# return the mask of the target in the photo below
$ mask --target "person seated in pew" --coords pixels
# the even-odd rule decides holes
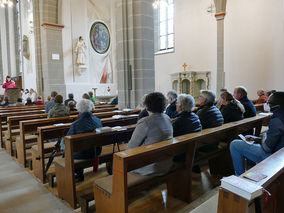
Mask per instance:
[[[73,101],[69,101],[68,103],[68,107],[70,111],[77,111],[75,103]]]
[[[166,100],[163,94],[159,92],[154,92],[147,95],[144,103],[149,114],[149,116],[142,118],[144,119],[139,120],[128,144],[127,149],[129,149],[141,146],[155,143],[170,139],[173,137],[173,129],[170,118],[165,114],[163,113],[165,109]],[[173,164],[172,159],[168,159],[160,162],[151,164],[133,171],[132,172],[137,174],[144,175],[148,175],[157,176],[162,175],[168,172]]]
[[[100,119],[96,117],[92,114],[93,104],[90,100],[86,99],[81,99],[76,106],[77,110],[80,112],[77,120],[73,122],[66,136],[74,135],[83,133],[94,132],[96,128],[98,128],[102,127],[102,124]],[[101,147],[97,147],[94,149],[86,150],[79,152],[74,152],[74,159],[92,159],[97,156],[100,155],[102,149]],[[83,181],[84,179],[83,169],[77,169],[75,170],[76,174],[76,180],[79,181]],[[62,140],[61,147],[62,150],[65,150],[65,147],[64,140]]]
[[[276,92],[276,90],[268,90],[270,91],[265,91],[265,102],[267,102],[267,100],[268,100],[270,95]]]
[[[5,98],[4,96],[3,104],[2,102],[1,106],[5,107],[10,105],[10,103],[7,95]]]
[[[170,118],[174,118],[178,113],[176,109],[176,100],[178,96],[177,92],[174,90],[170,90],[169,92],[168,90],[167,96],[168,104],[169,104],[167,108],[166,109],[166,113]]]
[[[217,100],[216,107],[219,109],[219,111],[222,106],[221,102],[221,98],[220,98]],[[227,92],[227,89],[225,88],[221,88],[220,91],[220,96],[223,92]]]
[[[251,100],[248,99],[247,94],[247,90],[246,88],[242,86],[239,86],[234,89],[234,93],[233,96],[238,100],[241,102],[245,109],[244,118],[248,118],[256,116],[256,109],[254,105]],[[243,133],[245,135],[253,135],[254,133],[254,128]]]
[[[235,99],[231,93],[227,92],[223,92],[220,96],[220,98],[222,106],[220,110],[222,114],[224,119],[224,123],[227,123],[240,120],[243,119],[243,115],[245,111],[244,107],[239,101]]]
[[[73,93],[69,93],[68,95],[68,99],[65,100],[64,103],[65,106],[68,106],[68,103],[71,101],[73,101],[76,107],[77,102],[74,100],[74,96]]]
[[[59,117],[69,116],[70,112],[69,108],[64,105],[63,102],[63,96],[59,95],[56,95],[54,101],[55,105],[53,107],[49,112],[48,114],[48,118],[52,118]]]
[[[221,113],[218,109],[214,104],[216,96],[214,92],[210,90],[201,90],[199,98],[199,103],[200,107],[197,110],[197,114],[201,122],[203,130],[204,129],[211,128],[223,125],[224,121],[223,117]]]
[[[231,142],[230,146],[230,150],[231,154],[236,175],[238,176],[244,173],[244,165],[243,158],[245,157],[250,160],[256,163],[260,162],[280,149],[284,147],[284,92],[274,92],[268,100],[268,105],[269,103],[270,110],[273,114],[270,121],[268,130],[261,143],[261,139],[257,137],[249,135],[246,136],[246,139],[255,141],[255,143],[251,145],[247,143],[242,140],[237,139]]]
[[[90,99],[95,105],[96,100],[94,96],[93,97],[93,93],[94,92],[90,91],[88,93],[90,97]]]
[[[43,105],[44,103],[44,101],[43,101],[41,96],[38,96],[37,101],[33,104],[38,105]]]
[[[49,112],[53,107],[55,104],[54,100],[56,95],[57,95],[57,92],[56,91],[52,91],[51,94],[51,100],[47,102],[46,101],[45,113],[49,113]]]
[[[18,98],[16,104],[16,106],[23,106],[24,105],[23,102],[22,98]]]
[[[139,114],[138,116],[138,120],[139,120],[145,117],[149,116],[149,114],[146,109],[144,102],[145,102],[145,99],[147,95],[144,95],[142,98],[141,106],[142,110]]]
[[[24,105],[33,105],[32,99],[29,97],[26,99],[26,104]]]
[[[259,89],[257,92],[258,98],[255,102],[255,104],[261,104],[266,103],[267,100],[265,95],[265,91],[263,89]]]
[[[194,99],[191,95],[185,94],[180,94],[178,97],[176,104],[177,112],[179,113],[176,117],[172,122],[173,128],[173,136],[176,137],[182,135],[200,131],[202,130],[202,126],[198,116],[193,112],[192,111],[194,107],[195,103]],[[173,161],[180,162],[185,162],[185,154],[181,154],[183,155],[176,156]]]
[[[111,100],[109,104],[112,105],[117,105],[118,103],[118,96],[115,97]]]
[[[90,100],[90,98],[89,94],[85,93],[82,95],[83,100],[84,99]]]

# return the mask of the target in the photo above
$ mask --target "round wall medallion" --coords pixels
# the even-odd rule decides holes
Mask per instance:
[[[102,22],[98,21],[99,22],[95,22],[91,27],[90,34],[90,40],[93,48],[97,53],[102,54],[106,53],[108,50],[110,46],[110,35],[109,30],[106,25]]]

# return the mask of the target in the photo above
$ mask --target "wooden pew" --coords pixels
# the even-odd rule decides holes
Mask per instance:
[[[128,198],[129,194],[138,190],[144,189],[155,181],[162,181],[167,183],[168,191],[169,195],[184,201],[189,202],[191,201],[191,167],[193,159],[193,155],[188,147],[191,144],[196,144],[196,146],[201,146],[205,143],[216,138],[221,139],[227,139],[228,134],[230,138],[237,137],[238,133],[253,127],[261,128],[261,122],[267,118],[265,117],[255,116],[257,117],[245,119],[237,122],[228,123],[220,127],[203,130],[201,132],[189,134],[177,137],[172,140],[162,142],[148,146],[139,147],[114,154],[114,175],[96,180],[94,184],[94,195],[96,202],[96,212],[113,212],[113,208],[118,212],[128,212]],[[135,177],[129,172],[158,161],[163,160],[187,150],[186,155],[190,162],[186,162],[183,172],[184,176],[179,173],[175,174],[173,179],[164,179],[165,177]],[[77,148],[72,147],[73,144],[69,144],[69,149],[72,148],[76,150]]]
[[[255,107],[257,112],[264,112],[264,104],[256,104],[254,105]]]
[[[48,114],[44,113],[44,111],[40,111],[45,114],[38,115],[28,116],[24,113],[6,114],[8,118],[8,129],[13,130],[13,129],[18,129],[19,127],[19,122],[23,120],[30,120],[34,119],[47,117]],[[14,140],[10,140],[14,137],[20,134],[20,131],[17,131],[15,130],[13,134],[11,134],[11,130],[7,132],[7,137],[5,138],[9,138],[11,139],[7,141],[8,145],[4,147],[7,147],[7,152],[12,155],[16,154],[14,153],[12,148],[12,144]],[[100,113],[118,110],[118,108],[114,107],[112,108],[106,108],[96,109],[91,112],[97,113]],[[74,111],[70,112],[70,115],[77,115],[80,113],[77,111]],[[1,126],[0,128],[0,132],[2,132]],[[28,113],[31,114],[35,114],[33,113]],[[14,117],[9,117],[9,116],[13,116]],[[18,115],[18,116],[14,116],[14,115]],[[24,116],[19,116],[21,115],[23,115]],[[113,112],[116,113],[118,112]]]
[[[7,131],[8,129],[7,122],[7,118],[13,116],[25,115],[34,114],[43,114],[44,112],[44,110],[34,110],[32,111],[26,111],[14,112],[0,113],[0,135],[1,145],[4,149],[5,147],[5,145],[3,139],[3,131]],[[9,138],[8,136],[7,138]]]
[[[26,148],[25,148],[27,143],[26,138],[25,140],[27,134],[32,134],[36,132],[38,127],[42,126],[46,126],[58,123],[67,123],[72,122],[77,118],[77,114],[72,116],[68,116],[66,117],[45,119],[45,118],[41,119],[24,121],[20,121],[20,139],[17,144],[17,148],[18,160],[24,167],[26,164]],[[114,111],[108,112],[93,113],[95,116],[101,119],[110,117],[114,115],[122,114],[126,115],[131,114],[136,114],[140,112],[139,108],[129,112]],[[35,138],[31,141],[28,142],[36,142],[36,138]]]
[[[60,138],[65,136],[69,129],[72,123],[68,123],[60,126],[53,126],[55,125],[50,126],[38,127],[38,132],[37,145],[33,146],[32,149],[32,159],[34,175],[41,180],[41,182],[45,183],[46,182],[44,169],[45,167],[45,155],[49,150],[50,152],[50,147],[47,148],[49,149],[45,149],[45,141],[47,141],[50,139]],[[136,114],[135,116],[131,115],[120,119],[108,118],[103,118],[102,121],[103,126],[107,126],[111,127],[118,126],[122,126],[135,124],[137,123],[138,115]],[[52,185],[52,181],[49,177],[49,180],[51,180],[50,185]]]
[[[71,150],[72,154],[68,153],[65,158],[65,162],[59,161],[55,163],[56,167],[56,176],[63,179],[60,180],[63,184],[59,184],[62,186],[65,183],[68,183],[69,189],[62,189],[62,187],[58,187],[59,196],[67,201],[72,207],[76,207],[76,195],[75,184],[73,187],[69,187],[74,183],[74,176],[73,172],[76,165],[73,158],[70,158],[70,156],[73,156],[73,152],[79,150],[83,147],[87,146],[91,147],[98,143],[98,145],[106,145],[112,143],[111,137],[106,134],[104,135],[104,139],[103,141],[101,134],[90,133],[86,135],[77,135],[65,137],[65,141],[69,141],[65,144],[70,147],[66,150],[65,154]],[[261,123],[264,117],[256,116],[256,117],[238,122],[230,123],[218,128],[214,128],[210,129],[211,132],[206,131],[209,135],[208,137],[217,139],[217,135],[221,139],[225,137],[226,138],[233,135],[237,138],[237,133],[243,131],[243,129],[248,129],[253,127],[257,127],[261,129]],[[200,143],[208,143],[208,138],[201,133],[197,133],[194,135],[201,135]],[[123,131],[117,133],[118,137],[122,134],[123,136]],[[130,131],[133,127],[130,127],[126,130]],[[235,130],[235,134],[231,133]],[[212,135],[215,131],[216,135]],[[66,171],[68,174],[64,175]],[[225,134],[227,130],[227,135]],[[101,139],[103,142],[100,142]],[[65,182],[63,181],[65,178]]]
[[[284,205],[283,201],[284,191],[284,147],[269,157],[265,159],[239,177],[244,178],[244,175],[251,171],[255,171],[268,176],[262,180],[258,182],[248,181],[261,186],[267,190],[271,193],[271,197],[266,198],[265,192],[262,196],[250,201],[247,200],[238,195],[235,194],[220,187],[219,191],[218,208],[218,213],[234,213],[236,212],[241,213],[245,213],[254,212],[256,205],[260,204],[260,208],[259,212],[266,213],[279,212],[284,212]]]

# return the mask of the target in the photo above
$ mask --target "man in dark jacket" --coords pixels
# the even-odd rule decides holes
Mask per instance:
[[[169,105],[166,110],[166,114],[171,118],[174,118],[178,113],[176,109],[176,100],[178,95],[176,91],[175,90],[171,90],[167,93],[167,97]]]
[[[244,118],[247,118],[256,116],[256,110],[254,104],[248,99],[247,95],[247,91],[245,87],[239,86],[234,89],[234,97],[241,102],[245,109]]]
[[[204,129],[211,128],[215,127],[220,126],[225,122],[221,113],[215,105],[214,107],[215,98],[216,96],[214,92],[210,90],[202,90],[200,94],[199,100],[199,104],[200,106],[197,111],[197,114],[201,122],[203,130]]]
[[[173,136],[176,137],[182,135],[200,131],[202,130],[201,122],[196,114],[192,112],[193,108],[194,108],[195,102],[192,96],[186,94],[182,94],[178,96],[176,107],[179,114],[178,114],[175,119],[172,123],[173,127]],[[183,162],[185,161],[185,154],[181,155],[174,158],[174,161]]]
[[[74,96],[73,93],[69,93],[68,95],[68,99],[65,100],[64,103],[65,106],[68,106],[68,103],[71,101],[73,101],[76,107],[77,102],[74,100]]]
[[[245,113],[243,114],[244,118],[248,118],[256,116],[256,110],[254,104],[249,100],[247,96],[247,92],[246,88],[242,86],[239,86],[234,89],[234,97],[241,102],[245,109]],[[253,135],[254,131],[255,130],[251,129],[243,133],[245,135]]]
[[[261,144],[257,144],[255,143],[251,145],[241,140],[235,140],[231,142],[230,146],[230,150],[235,170],[237,176],[241,175],[244,171],[243,161],[243,157],[245,157],[252,161],[256,163],[260,162],[266,158],[280,149],[284,147],[284,92],[275,92],[268,100],[269,107],[271,112],[273,112],[269,125],[269,128]],[[247,140],[252,140],[260,142],[258,138],[254,136],[248,135],[246,137]]]

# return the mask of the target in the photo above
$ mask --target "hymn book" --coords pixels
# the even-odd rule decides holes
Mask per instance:
[[[229,191],[246,199],[247,200],[251,200],[262,195],[263,191],[263,187],[261,186],[234,175],[231,175],[231,176],[223,178],[221,181],[221,187]]]

